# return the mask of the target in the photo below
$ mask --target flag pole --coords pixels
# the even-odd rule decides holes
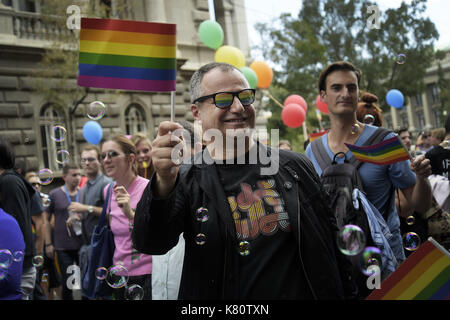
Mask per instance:
[[[208,0],[208,6],[209,10],[210,20],[215,21],[215,15],[214,0]]]
[[[170,108],[171,112],[170,119],[171,122],[174,122],[175,110],[174,100],[175,92],[173,91],[171,91],[171,96],[170,94],[171,100],[171,104]]]

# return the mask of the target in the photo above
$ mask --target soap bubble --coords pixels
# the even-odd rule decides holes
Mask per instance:
[[[341,230],[338,235],[337,239],[337,243],[338,247],[343,254],[350,256],[354,256],[361,252],[364,248],[366,240],[364,233],[361,228],[355,225],[345,225]]]
[[[8,272],[8,270],[6,269],[0,268],[0,280],[2,280],[7,276]]]
[[[8,269],[11,264],[13,260],[12,254],[10,250],[6,249],[0,249],[0,269]]]
[[[140,286],[136,284],[134,284],[127,288],[126,293],[126,298],[129,300],[142,300],[144,297],[144,289]]]
[[[13,259],[15,262],[19,262],[23,260],[24,256],[24,252],[19,250],[20,251],[15,251],[13,254]]]
[[[32,262],[35,267],[40,267],[44,264],[44,260],[43,256],[39,255],[37,255],[33,257]]]
[[[375,117],[373,115],[369,114],[365,115],[365,116],[363,120],[364,123],[367,124],[372,125],[375,121]]]
[[[250,253],[250,243],[247,241],[241,241],[239,244],[239,252],[241,256],[248,256]]]
[[[41,278],[41,282],[46,283],[48,280],[48,273],[43,273]]]
[[[125,286],[128,280],[128,270],[122,265],[116,265],[109,268],[108,271],[107,275],[106,280],[109,286],[116,289],[121,288]]]
[[[409,215],[406,219],[406,221],[407,225],[413,225],[415,222],[415,218],[412,214],[410,217]]]
[[[198,245],[204,245],[206,241],[206,236],[204,234],[200,233],[196,236],[195,240]]]
[[[87,117],[92,120],[99,120],[105,115],[106,107],[103,102],[99,101],[94,101],[89,105],[88,110]]]
[[[381,256],[381,252],[378,248],[374,247],[366,247],[361,255],[361,269],[364,274],[368,276],[373,275],[373,274],[381,269],[382,260]],[[379,268],[374,268],[375,266]]]
[[[95,275],[98,280],[105,280],[107,276],[108,272],[108,271],[105,267],[101,267],[97,269],[96,270]]]
[[[38,177],[40,181],[41,185],[49,185],[53,180],[53,173],[50,169],[46,168],[42,169],[38,172]]]
[[[406,61],[406,55],[402,53],[401,53],[397,55],[396,60],[397,64],[404,64]]]
[[[67,131],[64,127],[59,125],[56,125],[52,127],[52,130],[50,135],[51,139],[55,141],[56,142],[61,142],[65,140],[66,138]]]
[[[449,150],[450,148],[450,140],[444,140],[442,143],[442,147],[445,149]]]
[[[64,164],[70,160],[70,155],[68,151],[66,150],[59,150],[56,155],[56,162],[60,164]]]
[[[420,238],[416,233],[412,232],[409,232],[403,235],[403,245],[405,249],[409,251],[413,251],[417,250],[421,243],[421,239]]]
[[[356,124],[352,125],[351,130],[351,134],[357,134],[359,132],[360,128],[359,124],[355,123]]]
[[[199,207],[201,208],[197,209],[196,214],[197,221],[202,222],[206,222],[209,218],[208,213],[208,209],[203,207]]]

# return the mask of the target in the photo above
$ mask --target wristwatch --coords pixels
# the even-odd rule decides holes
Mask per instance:
[[[93,213],[94,209],[94,208],[91,204],[88,208],[88,213]]]

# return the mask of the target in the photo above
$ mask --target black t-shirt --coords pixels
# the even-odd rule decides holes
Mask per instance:
[[[428,151],[425,156],[430,160],[430,162],[432,169],[432,174],[442,175],[449,178],[450,164],[450,150],[445,149],[441,146],[437,146]]]
[[[249,165],[241,164],[216,164],[217,171],[225,192],[235,224],[237,241],[240,247],[235,249],[239,252],[240,266],[239,276],[240,294],[240,299],[296,299],[306,295],[306,285],[301,283],[299,275],[301,271],[298,245],[292,232],[288,217],[283,200],[273,177],[260,175],[260,165],[254,164]],[[248,250],[245,251],[246,245],[245,241],[248,241]]]

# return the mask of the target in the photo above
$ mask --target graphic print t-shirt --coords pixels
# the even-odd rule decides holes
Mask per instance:
[[[218,174],[225,191],[235,225],[237,239],[238,244],[245,245],[244,241],[248,241],[248,248],[247,252],[237,247],[240,263],[239,281],[240,285],[240,298],[247,299],[294,299],[304,296],[306,288],[300,281],[300,275],[301,269],[299,259],[298,245],[291,231],[291,227],[282,197],[278,190],[281,186],[277,186],[273,177],[260,175],[260,166],[255,164],[251,165],[233,164],[216,164]]]

